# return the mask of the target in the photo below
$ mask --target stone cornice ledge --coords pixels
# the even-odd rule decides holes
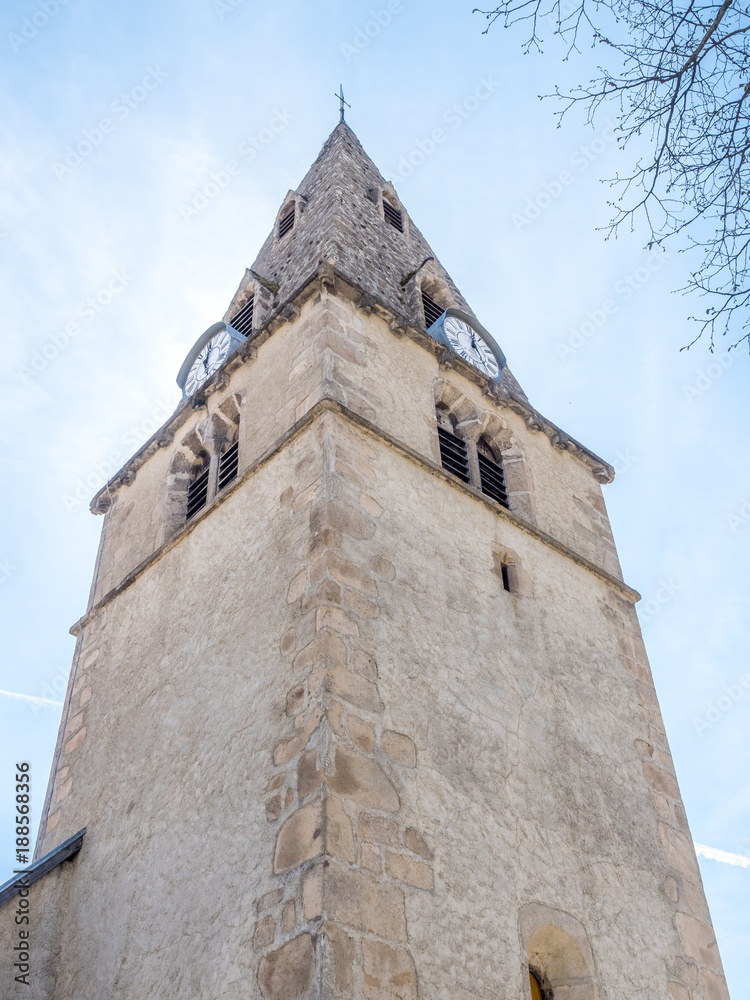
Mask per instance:
[[[127,574],[120,583],[106,594],[80,619],[69,630],[75,637],[116,597],[126,589],[154,563],[178,544],[206,517],[224,502],[263,466],[295,439],[319,417],[326,412],[332,412],[358,426],[371,436],[383,442],[409,460],[486,507],[498,516],[506,519],[520,529],[571,560],[599,578],[633,605],[641,599],[641,594],[555,538],[488,498],[477,489],[460,481],[436,464],[339,402],[327,397],[318,402],[254,462],[229,486],[216,496],[212,503],[191,519],[170,539],[157,548],[153,553]]]
[[[318,291],[324,289],[347,298],[365,313],[378,315],[385,321],[396,336],[406,336],[434,355],[442,367],[451,367],[480,387],[483,393],[497,405],[508,407],[521,416],[531,430],[544,432],[555,447],[571,452],[588,467],[599,483],[611,483],[616,475],[613,466],[560,428],[534,408],[525,395],[490,379],[456,355],[449,353],[423,330],[415,326],[407,315],[398,312],[360,285],[356,279],[338,269],[333,262],[321,262],[316,270],[310,274],[271,312],[264,325],[243,348],[260,346],[283,324],[297,317],[302,306]],[[226,362],[223,370],[230,372],[244,362],[241,350]]]
[[[301,306],[322,288],[345,296],[366,313],[375,313],[385,320],[395,335],[405,335],[436,356],[443,367],[451,367],[482,388],[482,392],[497,405],[508,407],[521,416],[531,430],[546,433],[554,447],[568,451],[585,464],[600,483],[610,483],[614,478],[614,468],[585,446],[567,434],[533,408],[526,397],[488,378],[455,355],[448,356],[444,349],[422,330],[414,326],[406,315],[398,313],[363,289],[350,277],[340,272],[329,264],[322,264],[311,274],[271,313],[266,322],[202,387],[193,399],[180,401],[173,415],[164,424],[93,497],[89,508],[96,514],[103,514],[110,508],[113,491],[133,483],[135,473],[158,449],[171,445],[178,428],[183,425],[195,408],[206,406],[206,397],[228,386],[228,376],[239,367],[256,359],[258,348],[280,327],[298,316]]]

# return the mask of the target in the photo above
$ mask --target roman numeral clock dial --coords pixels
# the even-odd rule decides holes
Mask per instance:
[[[231,339],[228,333],[224,330],[212,338],[200,352],[193,362],[188,373],[185,383],[185,390],[190,396],[221,366],[228,356],[231,345]]]
[[[177,376],[177,382],[182,390],[184,400],[192,397],[208,379],[218,371],[232,354],[246,341],[246,337],[225,322],[219,322],[210,327],[197,341],[187,356]]]
[[[491,378],[496,379],[501,369],[492,351],[482,338],[469,324],[455,316],[448,316],[445,321],[444,332],[450,344],[457,354],[486,374]]]
[[[446,340],[455,353],[493,380],[498,379],[505,361],[503,354],[486,333],[481,333],[465,319],[448,311],[443,322],[443,333]]]

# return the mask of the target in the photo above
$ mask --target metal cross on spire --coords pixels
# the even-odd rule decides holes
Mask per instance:
[[[344,98],[343,85],[340,84],[340,88],[339,93],[335,95],[339,100],[340,104],[340,120],[342,123],[345,119],[345,106],[351,108],[351,106]]]

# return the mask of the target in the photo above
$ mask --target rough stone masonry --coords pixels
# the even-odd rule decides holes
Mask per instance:
[[[32,885],[31,986],[4,982],[4,995],[38,1000],[367,998],[373,1000],[530,1000],[530,971],[549,1000],[727,1000],[721,964],[634,607],[639,595],[623,582],[601,488],[613,469],[537,412],[508,371],[497,385],[427,337],[420,295],[471,311],[346,124],[340,124],[301,184],[280,206],[279,219],[296,212],[291,233],[272,232],[229,307],[228,321],[254,296],[254,321],[247,343],[134,455],[92,502],[105,523],[90,605],[74,629],[77,645],[37,854],[41,856],[86,826],[83,848]],[[510,511],[441,468],[435,407],[469,440],[486,439],[503,459]],[[186,523],[185,495],[202,461],[238,441],[239,474]],[[0,910],[3,955],[13,934],[10,902]],[[383,198],[403,217],[403,232],[384,218]]]

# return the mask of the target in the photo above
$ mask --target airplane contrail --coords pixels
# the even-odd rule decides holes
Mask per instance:
[[[57,707],[63,707],[63,702],[43,698],[10,691],[0,690],[0,696],[4,696],[23,700],[37,704],[42,704]]]
[[[750,868],[750,857],[732,853],[700,844],[694,842],[694,846],[697,855],[728,864],[741,867]]]

